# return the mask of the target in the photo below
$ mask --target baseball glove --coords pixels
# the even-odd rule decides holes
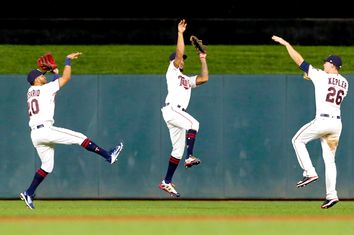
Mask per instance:
[[[58,67],[57,66],[55,59],[51,53],[46,53],[38,58],[37,63],[37,64],[39,68],[42,72],[46,72],[50,71],[51,72]]]
[[[190,35],[190,39],[191,43],[195,48],[199,54],[206,54],[207,50],[206,46],[203,44],[202,40],[198,39],[196,36],[192,35],[191,37]]]

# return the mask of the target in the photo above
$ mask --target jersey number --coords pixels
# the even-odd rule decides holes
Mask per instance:
[[[338,105],[340,105],[343,99],[344,91],[340,89],[337,91],[334,87],[330,87],[329,89],[328,87],[328,93],[326,97],[326,101],[329,102],[334,103]]]
[[[38,101],[37,99],[33,99],[29,102],[28,103],[28,112],[29,116],[33,116],[31,115],[36,114],[39,112],[39,106]]]

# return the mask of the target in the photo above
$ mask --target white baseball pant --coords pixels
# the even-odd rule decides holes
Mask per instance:
[[[77,132],[67,129],[53,126],[49,125],[45,125],[44,127],[31,130],[31,136],[32,142],[38,153],[39,157],[41,161],[41,169],[49,173],[53,172],[54,164],[54,150],[55,144],[62,144],[69,145],[74,144],[81,145],[82,143],[87,137],[81,133]]]
[[[316,117],[315,119],[301,127],[297,133],[293,136],[292,142],[299,164],[303,170],[303,176],[313,176],[317,174],[310,158],[306,145],[308,142],[316,139],[320,139],[321,143],[322,151],[322,155],[325,165],[326,198],[329,199],[337,198],[336,184],[337,170],[336,171],[335,155],[341,133],[342,127],[342,123],[340,119],[328,117]]]
[[[177,107],[172,105],[168,105],[161,109],[164,119],[169,130],[170,137],[172,145],[172,149],[171,156],[178,159],[182,159],[185,148],[186,140],[186,131],[192,129],[198,132],[199,128],[199,122],[189,114],[181,109]]]

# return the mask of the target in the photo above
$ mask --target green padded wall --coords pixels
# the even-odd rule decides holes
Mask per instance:
[[[324,175],[324,168],[319,141],[310,142],[308,146],[314,164],[321,178],[309,188],[296,189],[296,182],[302,178],[302,171],[298,164],[291,143],[291,138],[302,125],[313,119],[315,111],[313,84],[309,81],[304,81],[301,76],[273,75],[211,75],[208,83],[193,90],[188,112],[200,122],[200,129],[195,146],[195,154],[202,159],[201,165],[186,170],[181,163],[175,174],[174,181],[182,198],[323,198],[325,194]],[[169,198],[167,194],[158,189],[158,185],[165,175],[171,149],[169,135],[160,111],[166,95],[165,75],[73,75],[72,81],[57,94],[56,105],[55,125],[82,132],[103,148],[109,149],[122,140],[125,145],[118,164],[110,165],[100,157],[77,146],[58,145],[56,149],[54,170],[39,187],[36,193],[38,198]],[[35,171],[41,164],[31,141],[27,114],[26,93],[28,86],[24,75],[0,75],[2,95],[1,106],[2,114],[0,129],[2,136],[0,162],[0,198],[17,198],[19,193],[27,188],[33,177]],[[343,104],[342,111],[343,128],[341,140],[337,155],[337,165],[338,173],[337,186],[339,198],[353,198],[354,180],[352,171],[353,115],[353,89],[351,85],[349,93]],[[354,77],[348,75],[349,82]]]

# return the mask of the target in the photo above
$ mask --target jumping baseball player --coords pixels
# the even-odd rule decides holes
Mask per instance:
[[[117,161],[119,155],[123,148],[122,143],[108,151],[98,146],[82,133],[54,126],[55,95],[71,78],[71,65],[70,61],[79,57],[81,53],[78,52],[67,55],[65,62],[65,67],[61,78],[57,68],[53,70],[54,76],[53,81],[48,82],[42,71],[34,69],[29,72],[27,79],[31,86],[28,90],[27,95],[29,122],[29,126],[31,130],[31,139],[33,144],[36,149],[42,164],[35,174],[32,182],[26,191],[20,193],[20,197],[30,209],[35,209],[33,201],[35,192],[40,183],[44,180],[47,175],[53,171],[54,165],[54,149],[56,144],[63,144],[68,145],[75,144],[80,145],[87,150],[98,154],[111,164]]]
[[[187,57],[184,53],[185,46],[183,33],[185,32],[187,24],[183,18],[178,25],[178,35],[176,51],[169,56],[169,66],[166,75],[167,88],[168,92],[165,102],[165,106],[161,109],[163,117],[169,130],[170,137],[172,145],[172,151],[170,156],[166,175],[158,187],[175,197],[179,197],[180,195],[176,190],[172,182],[172,178],[177,167],[184,153],[185,146],[187,149],[184,165],[187,168],[197,165],[202,161],[193,155],[193,150],[195,141],[199,128],[199,122],[189,114],[188,115],[187,110],[191,95],[191,89],[208,82],[208,71],[205,53],[200,53],[199,55],[201,63],[201,74],[194,76],[188,76],[183,74],[184,62]]]
[[[303,170],[303,179],[297,183],[297,187],[303,187],[312,182],[316,181],[319,177],[313,165],[306,147],[307,142],[320,138],[321,143],[323,158],[325,165],[326,198],[320,208],[330,208],[339,201],[336,189],[336,183],[337,173],[335,159],[336,150],[339,143],[342,127],[340,106],[347,94],[349,85],[347,80],[338,73],[342,65],[342,61],[340,57],[336,55],[331,55],[324,60],[323,70],[314,68],[311,64],[304,60],[302,56],[286,41],[280,37],[274,35],[272,39],[282,45],[285,46],[290,56],[305,74],[303,78],[311,80],[315,88],[315,92],[316,114],[315,119],[301,127],[292,139],[292,142],[299,164]]]

